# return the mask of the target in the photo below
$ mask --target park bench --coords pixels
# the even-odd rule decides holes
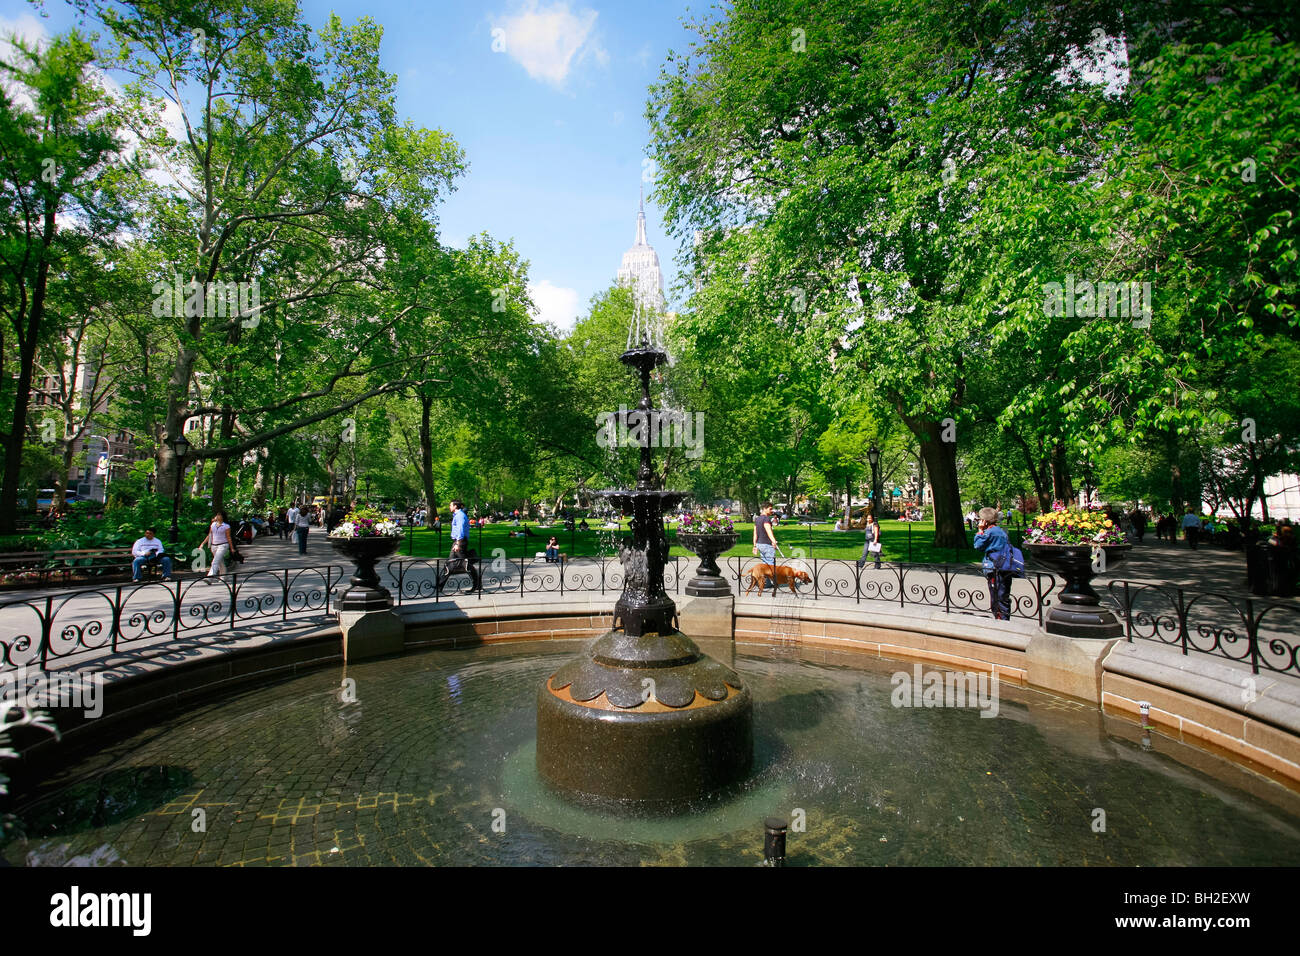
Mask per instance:
[[[0,554],[0,586],[16,587],[33,586],[47,586],[55,581],[66,584],[78,579],[85,579],[97,583],[131,577],[133,558],[128,548],[64,549],[36,552],[19,552]],[[145,581],[161,575],[161,563],[147,563],[142,571]]]
[[[535,553],[535,560],[540,560],[545,561],[546,557],[545,551],[544,550]],[[566,555],[562,552],[559,553],[559,562],[562,566],[567,560]]]

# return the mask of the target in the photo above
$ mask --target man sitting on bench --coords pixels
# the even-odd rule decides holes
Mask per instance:
[[[162,542],[155,537],[155,529],[149,527],[142,536],[132,546],[133,563],[133,581],[140,582],[143,568],[147,564],[155,564],[160,562],[164,581],[171,581],[171,559],[164,554],[165,549]]]

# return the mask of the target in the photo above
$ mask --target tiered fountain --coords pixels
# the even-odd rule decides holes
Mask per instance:
[[[664,512],[679,505],[689,493],[662,490],[653,472],[650,429],[643,427],[636,489],[599,492],[625,516],[631,516],[632,546],[619,548],[626,581],[614,609],[613,629],[595,641],[582,655],[559,668],[544,684],[538,695],[537,764],[539,773],[552,787],[578,798],[653,806],[679,804],[718,790],[743,778],[752,766],[752,695],[734,671],[702,653],[693,641],[677,629],[676,605],[663,588],[668,545],[663,523]],[[653,319],[637,314],[621,361],[638,372],[642,388],[638,411],[644,423],[652,420],[650,373],[668,360]]]

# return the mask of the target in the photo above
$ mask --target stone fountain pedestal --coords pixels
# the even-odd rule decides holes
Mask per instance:
[[[742,780],[751,769],[753,752],[752,695],[734,670],[705,655],[680,629],[676,606],[663,587],[668,545],[663,523],[665,511],[680,505],[689,493],[660,490],[655,483],[649,441],[642,442],[637,488],[599,493],[631,520],[633,546],[620,549],[625,587],[614,608],[614,627],[575,659],[561,666],[539,689],[537,701],[537,769],[551,787],[577,799],[649,806],[678,806]],[[664,351],[633,335],[642,344],[625,352],[620,359],[640,373],[642,396],[636,411],[643,421],[653,421],[649,392],[650,371],[667,360]]]
[[[734,671],[702,653],[691,639],[678,632],[632,636],[613,630],[597,640],[583,655],[560,668],[539,690],[537,763],[540,774],[553,786],[578,796],[619,802],[676,804],[715,791],[744,778],[752,767],[752,695]]]

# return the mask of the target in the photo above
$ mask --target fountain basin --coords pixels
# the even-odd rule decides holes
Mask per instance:
[[[789,835],[789,865],[1297,865],[1300,861],[1300,803],[1292,793],[1158,733],[1146,737],[1134,721],[1105,717],[1096,708],[1004,683],[995,720],[972,708],[894,707],[891,672],[912,672],[915,663],[841,653],[826,661],[824,648],[707,648],[737,671],[755,699],[757,734],[753,771],[733,793],[698,801],[687,814],[669,816],[599,810],[556,798],[535,773],[535,710],[526,695],[578,649],[573,641],[437,649],[348,667],[361,692],[355,702],[340,701],[337,666],[250,688],[228,699],[156,716],[78,761],[14,807],[28,831],[0,848],[9,863],[58,863],[90,858],[123,865],[747,865],[761,861],[763,817],[803,812],[808,829]],[[208,807],[208,832],[191,832],[188,819],[194,806]],[[1098,805],[1109,812],[1105,835],[1088,826]]]

